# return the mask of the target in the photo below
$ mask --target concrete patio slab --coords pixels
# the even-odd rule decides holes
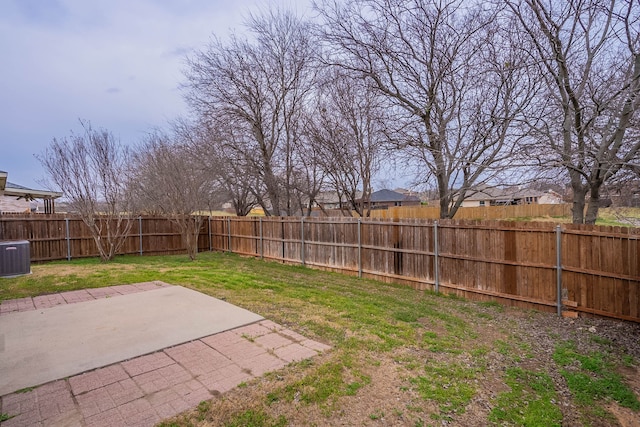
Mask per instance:
[[[148,285],[143,291],[114,293],[109,289],[86,291],[77,291],[61,294],[66,304],[59,297],[37,298],[29,304],[26,299],[3,305],[12,308],[0,316],[0,396],[28,387],[32,387],[184,343],[264,320],[261,316],[190,289],[160,283],[160,286]],[[270,369],[276,362],[263,360],[264,369]],[[271,339],[269,343],[280,344],[275,340]]]
[[[63,426],[96,427],[128,426],[151,427],[163,420],[195,407],[202,401],[216,398],[246,381],[250,381],[268,371],[282,368],[291,362],[306,359],[328,350],[329,346],[306,338],[269,320],[244,326],[97,369],[30,389],[0,397],[0,412],[10,418],[0,423],[0,427]]]

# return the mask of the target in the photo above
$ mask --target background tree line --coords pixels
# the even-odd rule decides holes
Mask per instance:
[[[574,223],[595,223],[603,189],[613,181],[637,178],[640,161],[640,3],[636,0],[509,0],[498,2],[470,2],[462,0],[327,0],[314,2],[315,18],[309,21],[284,10],[271,10],[246,20],[246,30],[223,40],[213,36],[207,46],[189,55],[182,89],[191,114],[170,124],[167,131],[154,131],[137,148],[124,148],[107,130],[94,130],[85,121],[83,134],[56,140],[40,159],[55,184],[80,211],[123,212],[156,212],[174,219],[181,227],[186,244],[195,247],[196,226],[184,220],[223,201],[230,201],[238,215],[247,215],[253,206],[261,206],[266,215],[308,215],[321,191],[333,190],[355,213],[364,216],[374,177],[390,158],[396,159],[398,168],[411,171],[415,187],[435,189],[442,218],[452,218],[463,201],[483,185],[518,185],[546,178],[571,187]]]

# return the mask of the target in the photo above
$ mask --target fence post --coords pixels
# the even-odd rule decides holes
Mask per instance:
[[[282,261],[284,264],[285,260],[286,251],[285,234],[285,224],[284,217],[280,216],[279,219],[280,219],[281,227],[282,250]]]
[[[227,217],[228,235],[228,252],[231,252],[231,218],[229,217]]]
[[[358,218],[357,227],[358,249],[358,277],[362,279],[362,246],[361,233],[361,229],[362,223],[361,218]]]
[[[140,215],[138,219],[139,227],[139,253],[141,257],[143,254],[143,240],[142,227],[142,218]]]
[[[65,217],[66,243],[67,241],[67,260],[70,261],[71,259],[71,249],[70,242],[69,223],[69,219]]]
[[[302,216],[301,219],[301,257],[302,265],[306,265],[305,260],[305,254],[304,235],[304,216]]]
[[[434,260],[435,292],[439,294],[439,253],[438,230],[438,221],[434,221]]]
[[[212,239],[211,220],[211,216],[209,216],[208,219],[208,228],[209,246],[209,251],[212,252]]]
[[[262,259],[264,258],[264,254],[263,235],[263,226],[262,217],[259,217],[259,221],[260,247],[260,258]]]
[[[556,225],[556,258],[557,280],[557,312],[558,316],[562,316],[562,250],[561,246],[562,238],[562,230],[560,225]]]

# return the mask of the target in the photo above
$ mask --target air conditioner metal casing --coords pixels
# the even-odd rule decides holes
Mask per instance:
[[[23,275],[31,273],[30,262],[30,242],[26,240],[18,240],[16,241],[0,241],[0,277],[6,278]]]

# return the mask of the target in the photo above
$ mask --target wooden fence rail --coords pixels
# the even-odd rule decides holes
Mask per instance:
[[[217,250],[291,263],[296,263],[349,274],[406,284],[416,289],[452,293],[474,300],[496,299],[506,304],[562,313],[567,310],[640,322],[640,229],[617,227],[561,225],[546,223],[484,222],[465,220],[395,220],[344,218],[244,217],[209,217],[203,224],[199,240],[199,251]],[[26,217],[0,216],[0,240],[26,239],[30,241],[32,261],[98,256],[97,251],[86,227],[80,219],[55,215],[31,215]],[[184,253],[184,248],[176,226],[164,218],[140,217],[132,228],[121,253],[129,254],[157,254]]]

